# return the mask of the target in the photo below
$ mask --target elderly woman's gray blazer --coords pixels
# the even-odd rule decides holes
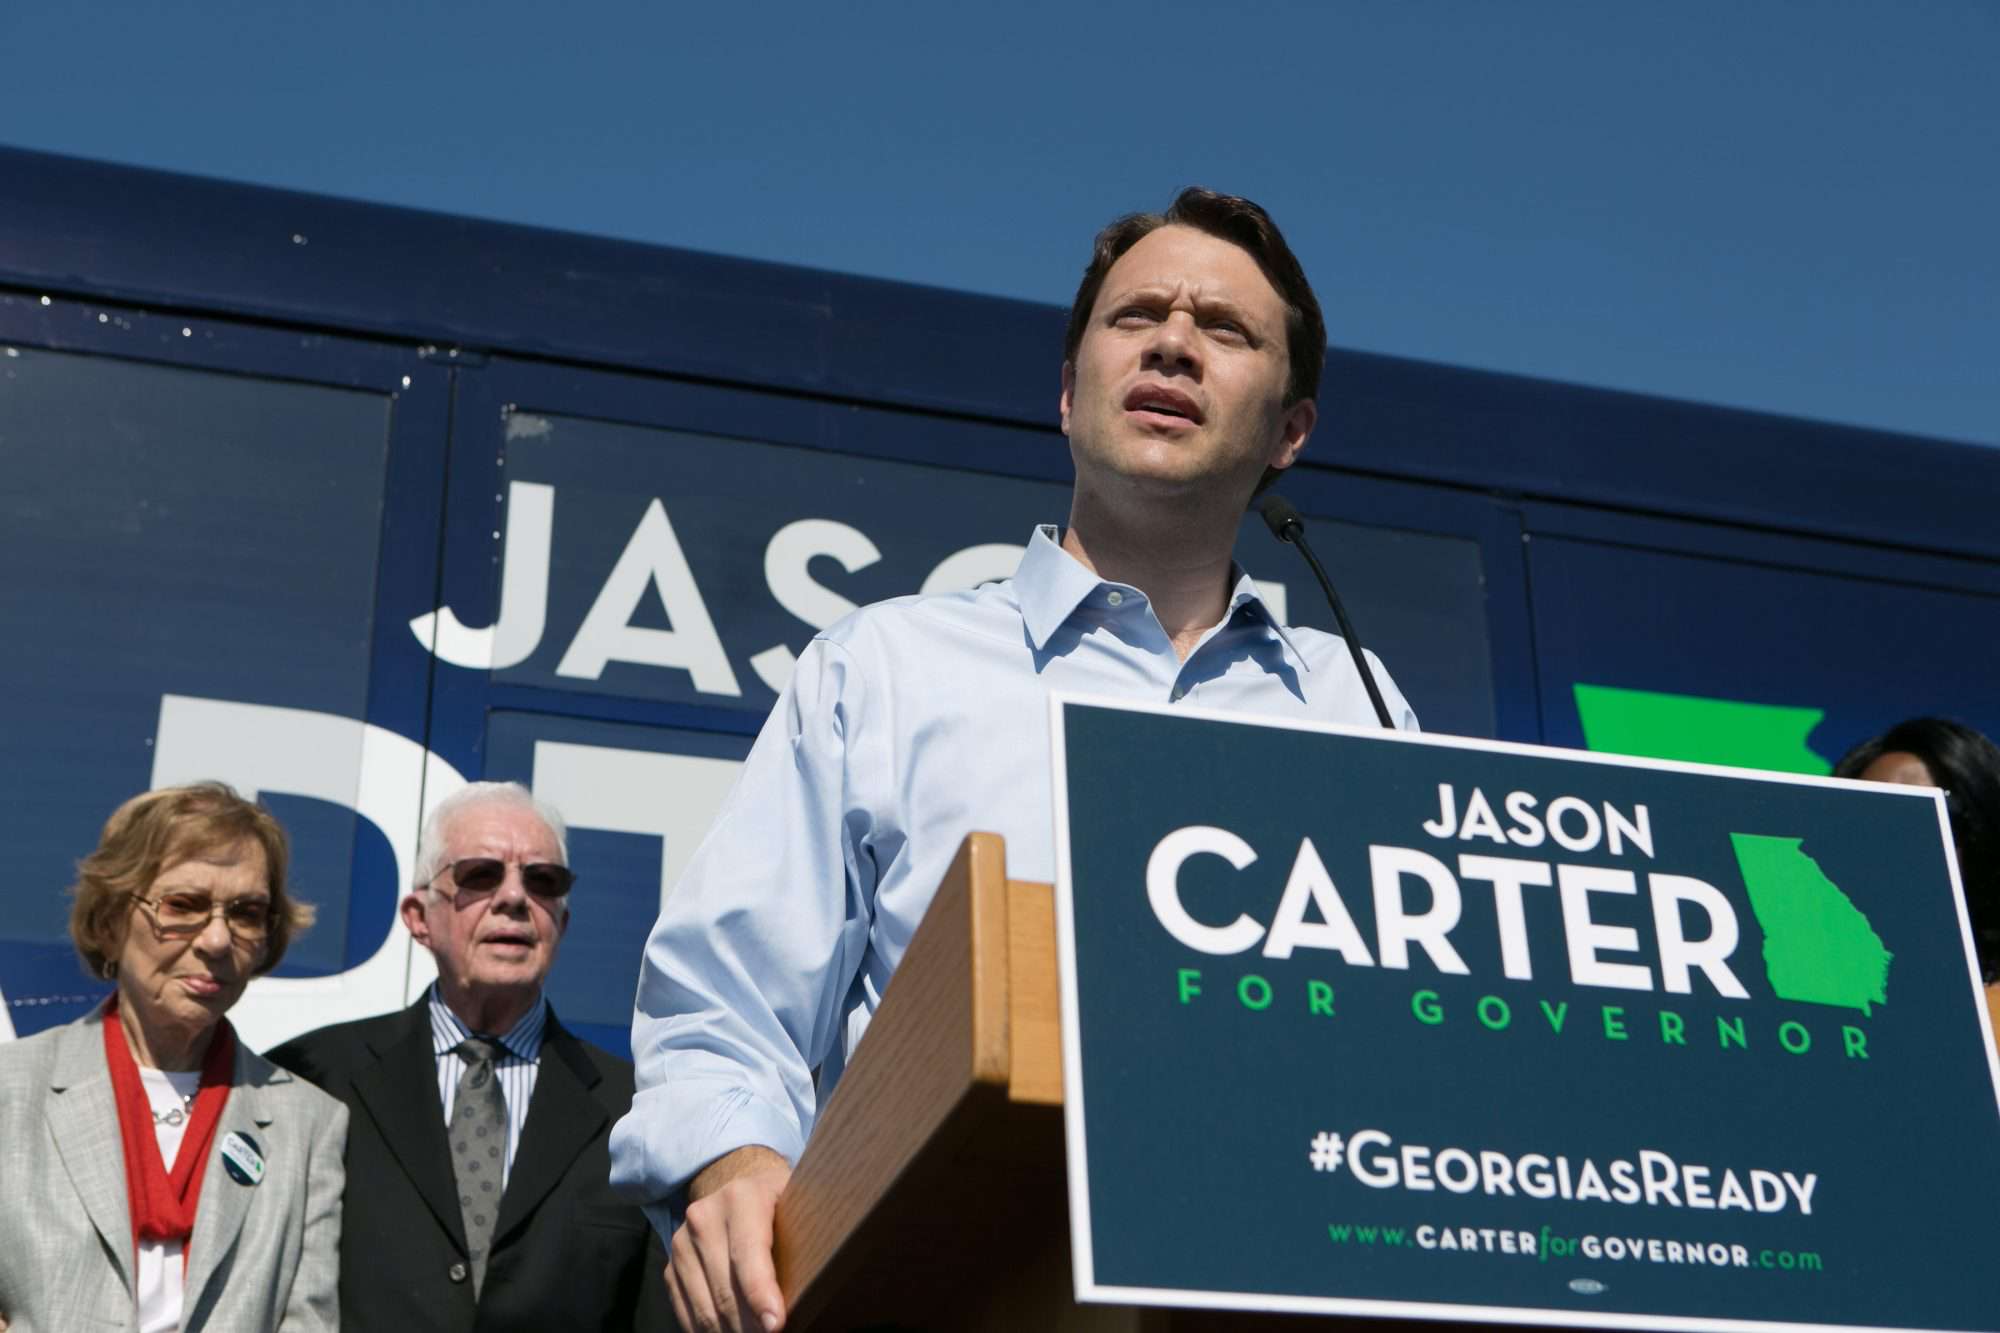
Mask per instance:
[[[104,1052],[101,1009],[72,1024],[0,1046],[0,1312],[11,1333],[52,1333],[135,1328],[133,1244],[117,1112]],[[338,1249],[347,1111],[340,1103],[239,1045],[232,1088],[211,1148],[189,1248],[182,1333],[333,1333],[337,1328]],[[265,1169],[256,1184],[241,1183],[220,1161],[220,1147],[232,1133],[248,1136],[260,1151]]]

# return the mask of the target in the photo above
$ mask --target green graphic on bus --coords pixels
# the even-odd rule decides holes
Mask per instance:
[[[1573,692],[1588,749],[1595,751],[1822,776],[1831,773],[1832,763],[1806,745],[1807,737],[1825,716],[1823,709],[1785,706],[1576,683]]]

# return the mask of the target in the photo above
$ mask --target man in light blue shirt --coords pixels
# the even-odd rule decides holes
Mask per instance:
[[[863,609],[816,637],[801,657],[716,824],[667,901],[647,945],[632,1034],[639,1092],[612,1135],[612,1182],[668,1232],[681,1188],[689,1199],[666,1279],[684,1327],[776,1330],[785,1317],[770,1258],[774,1203],[964,834],[979,829],[1004,835],[1011,878],[1055,878],[1046,695],[1061,690],[1370,726],[1375,716],[1344,644],[1320,631],[1279,627],[1231,555],[1240,519],[1261,481],[1294,461],[1312,429],[1326,334],[1302,270],[1267,215],[1250,201],[1188,189],[1165,215],[1133,215],[1101,232],[1069,321],[1059,409],[1077,472],[1068,526],[1037,531],[1013,579],[954,596],[904,598]],[[1375,674],[1398,725],[1414,727],[1415,717],[1378,664]]]

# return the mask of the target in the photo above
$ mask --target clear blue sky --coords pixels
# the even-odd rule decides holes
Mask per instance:
[[[7,85],[0,143],[1047,301],[1067,301],[1095,227],[1193,181],[1258,197],[1286,227],[1320,291],[1336,345],[2000,444],[2000,5],[1980,0],[1891,3],[1357,3],[944,4],[400,3],[12,3],[0,7]]]

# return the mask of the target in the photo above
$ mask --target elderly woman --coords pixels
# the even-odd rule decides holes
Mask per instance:
[[[137,1330],[335,1330],[337,1256],[347,1112],[342,1105],[241,1046],[224,1016],[253,977],[275,968],[310,913],[286,895],[287,838],[271,815],[218,783],[153,791],[127,801],[112,815],[72,889],[71,937],[87,969],[116,983],[114,994],[82,1020],[0,1047],[0,1328],[19,1333],[95,1328]]]

